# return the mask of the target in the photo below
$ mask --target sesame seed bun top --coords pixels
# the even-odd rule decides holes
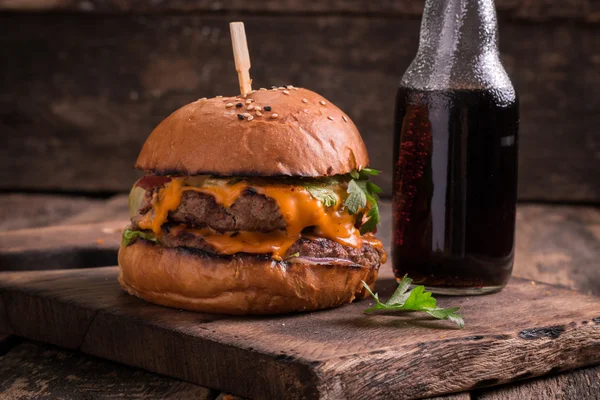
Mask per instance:
[[[222,97],[198,100],[177,110],[159,124],[147,139],[134,166],[149,173],[164,175],[196,175],[205,174],[225,176],[294,176],[315,177],[342,174],[366,167],[369,162],[365,145],[355,125],[341,110],[318,94],[305,89],[288,87],[276,89],[254,91],[246,96]]]

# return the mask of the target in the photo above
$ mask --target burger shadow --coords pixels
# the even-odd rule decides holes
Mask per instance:
[[[411,331],[424,329],[431,330],[446,331],[461,330],[461,328],[455,325],[453,322],[445,320],[439,320],[432,317],[416,315],[416,312],[401,312],[406,315],[398,315],[398,312],[377,312],[379,313],[365,314],[349,319],[338,320],[333,322],[335,325],[342,326],[346,328],[363,329],[377,329],[388,328],[392,329],[396,332],[403,330]]]
[[[374,301],[370,296],[362,300],[334,308],[308,312],[301,312],[272,315],[223,316],[226,320],[236,323],[258,323],[283,329],[287,325],[286,331],[291,326],[299,324],[303,327],[314,324],[319,327],[317,330],[357,329],[370,330],[392,329],[396,332],[404,330],[413,334],[424,329],[442,331],[462,330],[452,322],[447,320],[439,320],[424,313],[413,311],[379,311],[367,314],[363,311],[374,305]],[[394,292],[398,286],[396,280],[392,278],[384,278],[377,281],[376,291],[382,300],[387,300]],[[451,296],[435,295],[439,299]],[[327,326],[331,327],[329,329],[323,328]]]

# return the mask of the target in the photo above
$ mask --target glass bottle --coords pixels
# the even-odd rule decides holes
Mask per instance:
[[[405,274],[434,293],[449,294],[480,294],[501,290],[509,280],[513,266],[516,200],[517,194],[517,160],[519,111],[517,95],[499,57],[497,19],[493,0],[427,0],[422,21],[418,53],[401,80],[397,95],[394,138],[393,261],[395,275],[399,279]]]

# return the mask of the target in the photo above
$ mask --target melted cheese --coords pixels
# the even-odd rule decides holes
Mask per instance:
[[[281,213],[287,224],[286,228],[288,236],[300,238],[302,230],[307,227],[314,226],[316,236],[330,239],[342,244],[358,248],[362,243],[359,233],[355,227],[355,217],[339,210],[339,202],[336,208],[325,208],[323,204],[315,198],[303,187],[286,185],[270,185],[262,187],[255,187],[256,191],[274,199],[277,203]]]
[[[226,209],[232,206],[244,190],[249,187],[248,183],[243,181],[230,185],[225,183],[212,186],[196,187],[184,187],[184,190],[191,190],[211,195],[214,197],[217,203],[223,205]]]
[[[268,233],[241,231],[236,234],[224,233],[217,233],[208,229],[189,229],[193,232],[201,235],[204,240],[221,254],[231,255],[242,252],[253,254],[271,254],[274,259],[278,260],[282,260],[288,250],[298,238],[289,236],[283,231],[272,232]]]
[[[355,217],[340,209],[340,205],[327,208],[304,188],[300,186],[267,183],[253,184],[243,181],[232,185],[224,184],[205,185],[200,187],[184,186],[184,178],[174,178],[161,189],[153,202],[153,211],[146,214],[139,224],[142,229],[151,229],[159,238],[162,233],[161,227],[167,220],[169,212],[177,209],[184,191],[191,190],[212,195],[218,203],[227,208],[232,206],[246,188],[252,187],[256,192],[272,198],[277,202],[280,211],[287,224],[286,230],[268,233],[240,231],[235,234],[215,232],[209,229],[197,229],[193,231],[201,236],[205,241],[221,253],[229,255],[241,252],[253,254],[271,254],[274,259],[281,260],[292,244],[303,236],[302,231],[308,227],[314,227],[314,232],[311,236],[330,239],[344,245],[358,248],[365,242],[381,248],[381,243],[371,235],[361,236],[358,230],[354,227]]]
[[[180,204],[183,184],[183,179],[173,179],[164,185],[166,186],[160,190],[159,190],[157,198],[153,199],[152,206],[153,208],[152,213],[147,213],[138,224],[143,229],[151,229],[158,237],[162,233],[161,226],[166,222],[169,212],[177,209]]]

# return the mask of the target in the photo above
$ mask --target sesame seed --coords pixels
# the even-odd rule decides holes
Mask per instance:
[[[256,111],[256,115],[258,116],[262,116],[263,115],[260,111]]]
[[[271,116],[271,118],[275,119],[276,117],[277,119],[278,115],[277,113],[273,113]]]
[[[271,106],[264,106],[264,110],[266,111],[270,111],[272,110]]]
[[[224,102],[228,102],[228,99],[224,98],[223,101]]]
[[[287,90],[283,90],[283,94],[288,95],[289,95],[289,91]]]
[[[245,103],[248,104],[252,103],[253,100],[251,99],[247,99]]]
[[[260,91],[267,91],[267,89],[265,88],[260,88]]]
[[[326,105],[326,102],[323,100],[322,99],[319,103],[322,105]]]
[[[279,90],[283,90],[286,88],[284,87],[278,87]]]
[[[346,122],[348,122],[348,120],[346,116],[344,115],[342,115],[342,119]]]
[[[247,94],[243,94],[242,96],[245,100],[247,98]]]
[[[270,90],[274,91],[277,91],[278,89],[279,88],[275,87]]]
[[[300,88],[294,87],[291,89],[298,91],[299,89]]]
[[[293,89],[294,88],[293,85],[287,85],[287,89]]]
[[[241,114],[237,114],[238,119],[243,120],[244,118],[245,117]]]
[[[243,113],[242,115],[245,117],[249,117],[251,115],[248,113]]]
[[[277,86],[274,85],[270,87],[273,89],[277,89]]]
[[[259,111],[263,110],[262,109],[262,107],[258,106],[253,106],[254,108],[254,110]]]
[[[217,98],[222,98],[223,96],[222,95],[218,95],[218,96],[215,97]]]
[[[328,119],[333,121],[335,119],[331,116],[328,116]]]
[[[242,107],[244,105],[241,103],[237,103],[235,106],[238,108]]]
[[[249,110],[250,110],[254,109],[254,106],[252,105],[250,105],[246,108]]]
[[[200,97],[199,101],[203,101],[208,99],[205,97],[201,98]]]
[[[303,98],[302,101],[304,103],[308,103],[308,100],[305,98]]]
[[[249,121],[253,120],[255,118],[252,116],[248,116],[247,119]]]
[[[233,103],[228,103],[224,106],[226,106],[226,108],[230,108],[233,107]]]

